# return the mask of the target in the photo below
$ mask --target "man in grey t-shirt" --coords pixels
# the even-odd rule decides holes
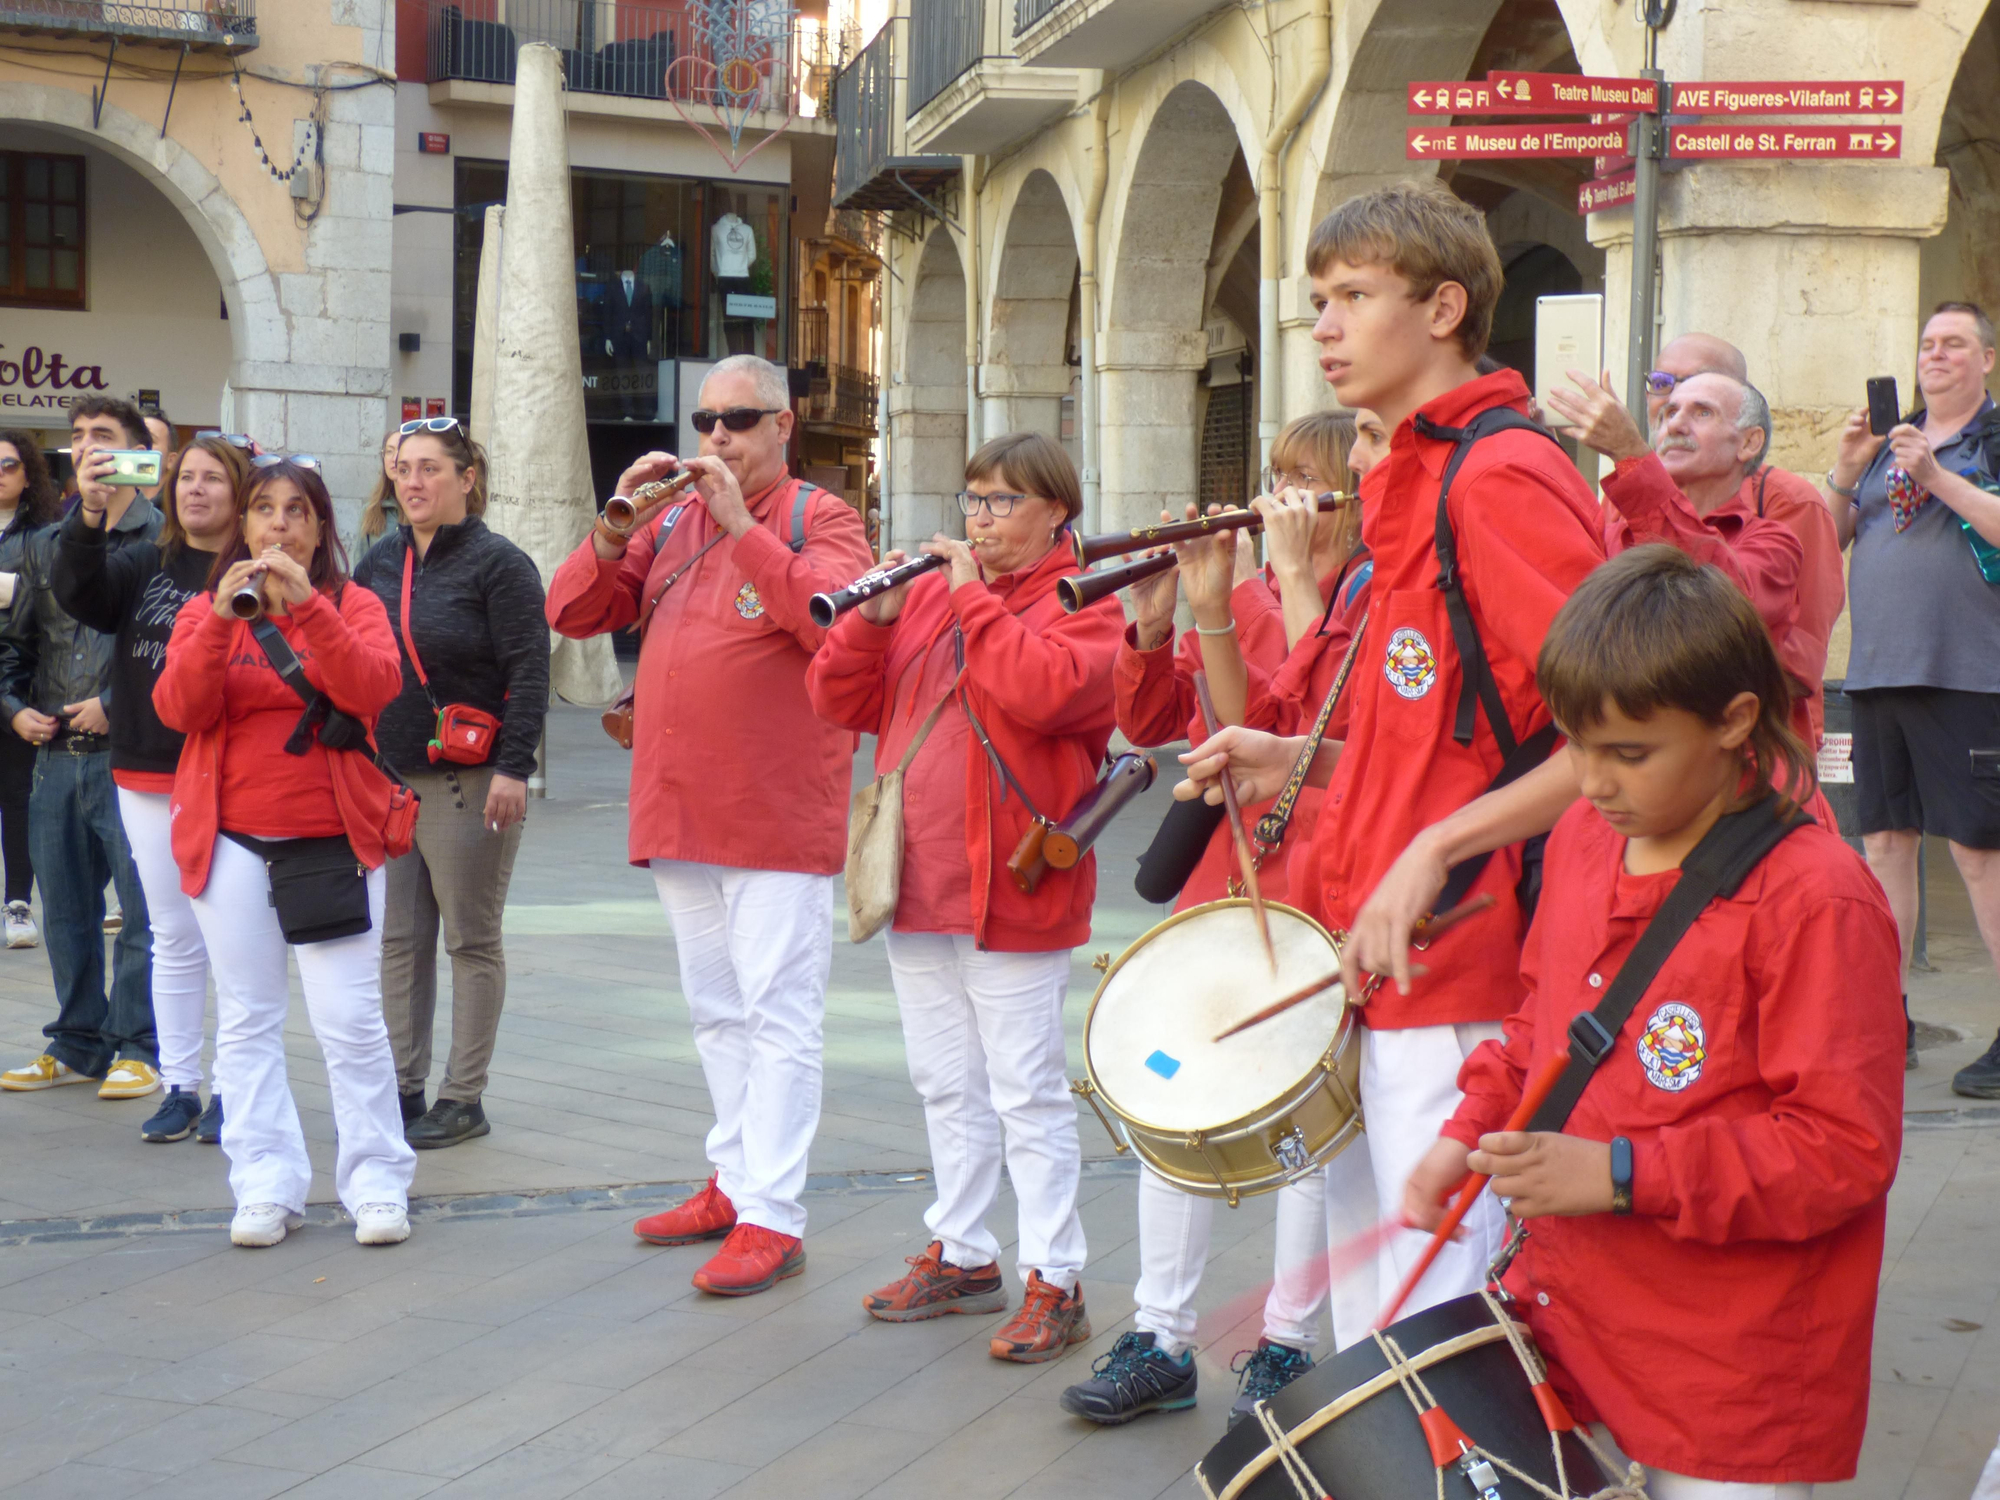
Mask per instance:
[[[1854,706],[1854,762],[1860,821],[1868,862],[1886,890],[1902,937],[1905,981],[1918,902],[1917,857],[1921,835],[1946,837],[1990,955],[2000,961],[2000,770],[1978,755],[2000,756],[2000,584],[1986,580],[1975,543],[2000,546],[2000,498],[1975,481],[1994,477],[2000,420],[1985,386],[1995,364],[1995,327],[1972,303],[1944,303],[1927,320],[1920,343],[1918,377],[1925,409],[1884,437],[1870,435],[1866,411],[1850,416],[1825,488],[1843,542],[1852,541],[1849,587],[1853,637],[1846,687]],[[2000,1038],[1985,1055],[1953,1078],[1956,1093],[2000,1099]]]

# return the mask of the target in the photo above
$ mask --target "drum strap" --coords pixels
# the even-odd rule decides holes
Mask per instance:
[[[1648,924],[1596,1008],[1576,1014],[1568,1028],[1570,1061],[1555,1087],[1527,1127],[1530,1132],[1561,1131],[1595,1071],[1615,1045],[1618,1034],[1675,948],[1714,898],[1732,896],[1747,876],[1786,836],[1812,820],[1793,804],[1772,794],[1752,806],[1721,817],[1682,862],[1680,879]]]
[[[1261,853],[1268,855],[1280,846],[1288,830],[1298,798],[1305,786],[1322,741],[1342,695],[1358,653],[1367,626],[1368,611],[1364,610],[1337,671],[1328,697],[1320,710],[1297,760],[1272,808],[1258,820],[1254,832]]]

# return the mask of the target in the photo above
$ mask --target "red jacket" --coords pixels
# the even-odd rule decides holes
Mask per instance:
[[[547,597],[547,620],[564,637],[582,638],[631,626],[648,601],[659,600],[644,628],[637,671],[628,853],[635,866],[657,857],[744,868],[836,874],[843,866],[854,738],[814,715],[805,690],[805,670],[824,635],[807,613],[811,595],[844,587],[870,565],[861,519],[840,497],[819,490],[809,496],[804,550],[789,550],[797,480],[788,477],[748,501],[758,526],[733,541],[725,536],[663,594],[658,592],[673,571],[688,563],[719,531],[699,500],[684,506],[664,548],[655,552],[665,515],[629,544],[622,558],[600,561],[588,536],[554,573]]]
[[[1059,822],[1094,784],[1113,729],[1112,666],[1120,634],[1121,611],[1109,598],[1071,616],[1062,609],[1054,585],[1078,571],[1064,544],[1023,573],[952,589],[941,572],[915,582],[899,616],[886,627],[872,624],[854,610],[830,629],[806,676],[812,704],[829,722],[848,730],[878,733],[877,772],[894,768],[929,708],[889,715],[905,673],[919,672],[934,642],[957,626],[964,636],[966,676],[959,697],[986,729],[995,750],[1043,816]],[[1005,867],[1032,820],[1020,797],[1006,790],[977,736],[966,736],[965,819],[975,942],[990,951],[1042,952],[1074,947],[1088,940],[1096,880],[1093,855],[1068,871],[1049,869],[1033,894],[1022,893]]]
[[[1434,537],[1437,493],[1453,443],[1419,436],[1408,418],[1392,434],[1389,454],[1363,479],[1363,533],[1374,562],[1369,620],[1348,687],[1352,720],[1301,872],[1311,880],[1312,914],[1336,930],[1349,927],[1355,912],[1418,832],[1485,792],[1503,760],[1482,709],[1469,747],[1452,737],[1462,673],[1437,579]],[[1526,739],[1550,719],[1533,682],[1535,662],[1548,626],[1568,595],[1604,557],[1597,502],[1559,446],[1531,432],[1510,429],[1474,445],[1454,481],[1449,505],[1466,597],[1516,737]],[[1516,1007],[1519,951],[1525,925],[1515,894],[1519,856],[1509,849],[1491,858],[1472,891],[1493,894],[1499,905],[1443,936],[1423,956],[1429,973],[1414,979],[1407,998],[1385,985],[1361,1012],[1369,1026],[1387,1029],[1500,1019]],[[1517,373],[1506,370],[1468,382],[1425,405],[1424,416],[1457,427],[1491,406],[1525,407],[1529,391]]]
[[[1791,630],[1780,646],[1781,661],[1805,691],[1804,705],[1811,732],[1807,747],[1816,749],[1824,731],[1824,680],[1830,635],[1845,603],[1845,579],[1838,536],[1827,504],[1813,484],[1797,475],[1767,466],[1746,479],[1739,498],[1758,515],[1786,525],[1798,537],[1804,552],[1798,587],[1798,611]]]
[[[161,722],[187,735],[177,767],[170,807],[172,849],[187,895],[199,895],[205,887],[219,824],[220,786],[231,715],[223,684],[232,657],[264,654],[248,623],[218,616],[211,595],[197,594],[180,609],[153,697]],[[288,638],[303,637],[298,653],[307,679],[338,707],[370,725],[401,690],[401,658],[381,601],[366,587],[341,588],[338,605],[319,592],[274,621]],[[357,751],[329,751],[315,742],[301,759],[324,760],[341,822],[359,859],[371,869],[383,864],[392,784],[369,759]],[[268,757],[264,771],[275,781],[307,779],[291,775],[291,756]]]
[[[1587,1140],[1631,1139],[1635,1157],[1633,1214],[1538,1218],[1508,1278],[1564,1398],[1582,1420],[1600,1419],[1640,1463],[1711,1480],[1763,1484],[1835,1482],[1853,1476],[1867,1416],[1872,1330],[1888,1191],[1898,1163],[1903,1095],[1903,1037],[1897,932],[1880,889],[1859,858],[1827,830],[1809,825],[1788,836],[1730,898],[1712,902],[1665,963],[1581,1097],[1565,1132]],[[1570,1018],[1596,1004],[1680,874],[1625,875],[1625,841],[1584,802],[1566,812],[1547,845],[1544,894],[1522,960],[1528,996],[1499,1043],[1486,1042],[1467,1059],[1459,1078],[1466,1097],[1443,1133],[1470,1145],[1510,1115],[1529,1072],[1563,1045]]]

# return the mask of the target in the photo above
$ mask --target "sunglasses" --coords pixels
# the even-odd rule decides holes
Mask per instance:
[[[18,458],[0,458],[0,474],[11,474],[23,469],[23,462]]]
[[[261,469],[273,467],[280,464],[287,464],[316,473],[322,473],[322,462],[317,456],[302,454],[287,455],[275,454],[263,454],[252,459],[253,468]]]
[[[733,407],[720,412],[707,409],[696,409],[690,415],[690,422],[698,434],[707,435],[713,431],[719,421],[730,432],[745,432],[757,426],[765,416],[777,414],[782,408],[761,408]]]
[[[194,433],[194,440],[218,440],[247,452],[252,449],[252,442],[248,435],[227,433],[217,429],[202,429]]]
[[[402,437],[422,432],[441,433],[460,429],[461,425],[456,417],[445,416],[419,419],[404,422],[398,430]]]

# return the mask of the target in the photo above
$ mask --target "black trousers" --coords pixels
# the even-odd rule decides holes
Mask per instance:
[[[6,902],[31,901],[34,877],[28,834],[28,807],[37,750],[10,731],[0,726],[0,860],[5,860],[4,898]]]

